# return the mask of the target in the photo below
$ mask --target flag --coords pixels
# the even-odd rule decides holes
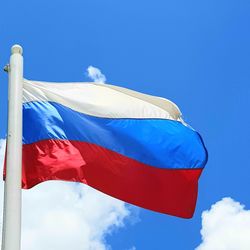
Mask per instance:
[[[132,204],[155,211],[185,218],[189,218],[193,215],[196,203],[199,177],[207,161],[207,152],[200,135],[182,120],[179,108],[169,100],[162,98],[148,95],[112,85],[91,83],[55,83],[39,82],[24,80],[23,99],[23,161],[22,188],[28,189],[42,182],[49,180],[60,180],[84,183],[111,196]]]

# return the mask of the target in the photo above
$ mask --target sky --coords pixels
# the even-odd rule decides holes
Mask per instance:
[[[9,59],[11,46],[16,43],[22,45],[24,50],[24,77],[31,80],[66,82],[94,80],[99,77],[101,82],[106,82],[149,94],[161,96],[174,101],[181,109],[185,120],[202,135],[209,154],[208,163],[199,181],[199,193],[194,218],[187,220],[161,214],[142,209],[111,198],[81,184],[54,182],[43,183],[28,191],[23,191],[23,224],[22,249],[28,250],[41,249],[55,250],[59,249],[92,250],[112,249],[117,250],[187,250],[191,249],[204,250],[250,249],[249,235],[250,221],[250,146],[249,118],[250,92],[250,35],[249,31],[250,19],[250,1],[238,0],[171,1],[161,0],[149,1],[79,0],[65,1],[53,0],[21,1],[14,0],[2,2],[0,12],[0,67],[4,67]],[[0,70],[0,154],[2,159],[7,126],[7,74]],[[2,201],[3,183],[1,183],[1,194],[0,201]]]

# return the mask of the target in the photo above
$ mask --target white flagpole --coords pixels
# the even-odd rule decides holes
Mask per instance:
[[[18,45],[14,45],[11,49],[10,65],[8,67],[9,77],[8,110],[8,124],[7,147],[6,177],[4,191],[4,205],[3,222],[2,245],[2,250],[20,250],[21,240],[21,187],[22,165],[22,102],[23,80],[23,64],[22,47]]]

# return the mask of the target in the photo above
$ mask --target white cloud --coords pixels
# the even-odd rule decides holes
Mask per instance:
[[[128,250],[136,250],[136,248],[137,247],[133,246]]]
[[[87,69],[87,76],[92,80],[97,83],[105,83],[106,79],[105,75],[103,74],[102,74],[101,70],[95,67],[91,66],[90,65]]]
[[[212,205],[211,209],[203,212],[202,215],[202,227],[201,231],[202,239],[202,243],[195,250],[250,250],[250,210],[246,210],[243,205],[235,201],[231,198],[224,198],[213,205]]]
[[[105,236],[115,228],[124,226],[124,220],[130,213],[124,203],[101,193],[89,187],[78,184],[74,184],[63,182],[46,182],[30,190],[23,191],[23,234],[22,249],[29,250],[52,250],[56,249],[65,250],[71,249],[78,250],[100,250],[109,249],[105,241]]]
[[[107,250],[112,249],[105,240],[105,236],[111,233],[116,229],[123,227],[126,218],[131,218],[131,211],[125,203],[101,193],[85,185],[65,182],[53,181],[49,181],[41,184],[29,190],[23,190],[22,247],[22,249],[29,250],[53,250],[57,249],[64,250],[72,249],[77,250]],[[5,140],[0,139],[0,166],[2,165],[5,145]],[[3,182],[0,183],[0,201],[1,203],[3,192]],[[2,209],[0,212],[2,214]]]

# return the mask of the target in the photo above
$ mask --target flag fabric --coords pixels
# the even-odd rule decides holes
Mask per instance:
[[[155,211],[185,218],[189,218],[193,215],[196,203],[199,177],[207,161],[207,152],[200,135],[182,120],[179,108],[169,100],[144,94],[127,89],[107,84],[85,83],[49,83],[24,80],[23,99],[23,163],[22,188],[28,189],[42,182],[49,180],[61,180],[79,182],[86,184],[109,195],[135,205]]]

